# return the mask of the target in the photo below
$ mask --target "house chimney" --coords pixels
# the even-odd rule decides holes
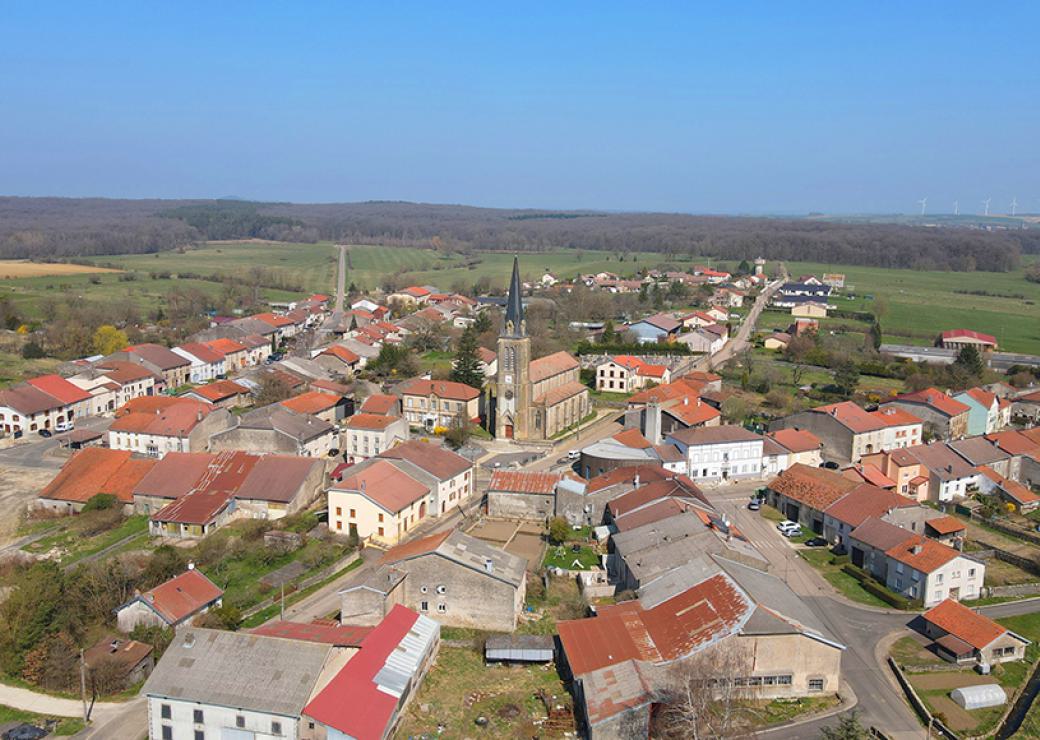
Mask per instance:
[[[360,490],[365,493],[366,487],[366,482],[367,481],[363,480],[361,481]]]
[[[911,549],[912,554],[916,555],[921,553],[923,549],[922,545],[918,544],[915,544]]]
[[[635,488],[638,488],[640,484],[640,476],[638,471],[634,477],[633,482]]]
[[[683,400],[683,404],[684,406],[688,406],[689,404],[689,400],[688,396],[684,396]]]
[[[200,422],[202,421],[203,417],[201,410],[197,410],[197,421]]]

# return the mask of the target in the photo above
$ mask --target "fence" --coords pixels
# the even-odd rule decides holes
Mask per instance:
[[[950,740],[959,740],[958,736],[938,719],[934,717],[919,696],[894,659],[889,656],[888,663],[895,675],[897,680],[907,697],[910,704],[926,725]]]
[[[975,540],[986,549],[980,551],[964,553],[970,556],[985,560],[994,557],[998,560],[1011,564],[1034,575],[1040,576],[1040,564],[1032,559],[1018,555],[994,546],[990,543],[985,542],[981,540]]]
[[[1022,539],[1040,546],[1040,536],[1035,532],[1024,528],[1012,526],[1001,522],[995,519],[986,518],[974,510],[971,514],[971,520],[979,522],[987,527],[1020,539]]]

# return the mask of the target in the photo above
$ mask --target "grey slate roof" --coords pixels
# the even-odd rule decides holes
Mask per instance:
[[[318,437],[334,429],[333,425],[312,415],[296,413],[277,403],[247,412],[240,417],[238,427],[245,429],[273,430],[302,442]]]
[[[948,447],[974,466],[985,465],[1008,460],[1011,456],[982,436],[963,439],[948,443]]]
[[[237,632],[198,628],[179,630],[141,691],[147,696],[168,698],[282,715],[288,717],[299,717],[313,690],[333,648],[329,645]]]

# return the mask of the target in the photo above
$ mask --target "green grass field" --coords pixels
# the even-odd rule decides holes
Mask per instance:
[[[211,242],[199,248],[150,254],[100,256],[92,259],[95,263],[140,272],[187,272],[205,275],[246,273],[250,268],[261,267],[274,271],[291,283],[300,285],[306,291],[327,293],[333,290],[337,260],[336,250],[331,242],[304,244],[252,241],[238,242]]]
[[[850,301],[838,296],[832,303],[842,310],[873,310],[874,302],[868,295],[887,303],[887,312],[882,321],[885,341],[893,343],[930,344],[942,330],[964,328],[994,334],[1001,348],[1007,351],[1040,354],[1040,284],[1026,282],[1022,270],[1005,273],[924,271],[846,266],[791,261],[787,266],[792,278],[811,273],[842,272],[846,275],[846,284],[854,289],[856,299]],[[956,291],[985,291],[993,295],[972,295]]]

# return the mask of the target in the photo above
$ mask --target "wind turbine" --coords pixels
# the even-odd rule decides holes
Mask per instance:
[[[1017,201],[1017,197],[1013,197],[1013,198],[1011,202],[1011,215],[1014,216],[1016,215],[1016,210],[1018,205]]]
[[[981,202],[984,204],[985,210],[985,216],[989,217],[989,214],[991,198],[986,199]]]
[[[925,215],[925,211],[927,203],[927,197],[925,197],[918,201],[917,201],[921,206],[921,216]]]
[[[959,201],[955,200],[954,205],[954,215],[959,215]]]

